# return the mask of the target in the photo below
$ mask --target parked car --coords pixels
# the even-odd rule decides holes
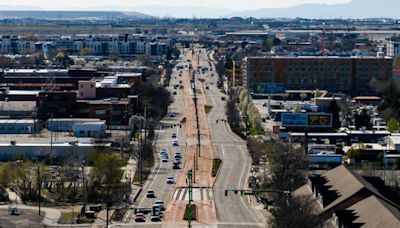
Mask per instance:
[[[135,215],[135,222],[145,222],[146,220],[144,214],[140,213],[139,213]]]
[[[173,146],[179,146],[178,140],[173,140],[172,143]]]
[[[172,133],[171,137],[173,138],[177,138],[177,134],[176,133]]]

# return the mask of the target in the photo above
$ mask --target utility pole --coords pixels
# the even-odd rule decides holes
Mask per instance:
[[[110,184],[107,189],[107,193],[106,206],[106,228],[108,228],[109,224],[109,205],[110,189]]]
[[[53,163],[53,130],[50,130],[50,137],[51,135],[50,140],[50,165],[54,164]],[[51,113],[51,123],[53,123],[53,113]]]
[[[38,192],[38,212],[40,216],[41,214],[41,187],[40,172],[40,165],[38,165],[37,170],[37,176]]]
[[[188,228],[190,228],[193,226],[191,225],[192,219],[192,206],[193,196],[192,179],[192,170],[189,170],[187,174],[188,180],[188,185],[189,199],[188,208],[189,206],[188,213],[189,213],[188,218]]]
[[[83,213],[87,212],[86,211],[87,194],[86,184],[85,173],[85,166],[84,162],[82,166],[82,170],[83,186],[83,192],[84,190],[83,194],[84,192],[83,198],[84,196],[83,201],[83,209],[84,209]]]

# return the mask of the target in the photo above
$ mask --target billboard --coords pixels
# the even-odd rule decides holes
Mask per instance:
[[[308,126],[323,127],[332,127],[332,114],[308,114]]]
[[[253,90],[254,94],[267,94],[265,95],[272,94],[284,94],[286,93],[285,84],[281,83],[266,83],[262,84],[254,84],[253,86]]]
[[[283,113],[282,116],[282,126],[287,127],[298,127],[323,128],[327,128],[332,127],[332,114],[324,113]]]
[[[307,126],[307,113],[282,113],[282,126],[288,127]]]

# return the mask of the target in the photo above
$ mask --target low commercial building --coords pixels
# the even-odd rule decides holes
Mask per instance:
[[[101,120],[96,118],[91,119],[87,118],[52,118],[54,119],[49,119],[47,122],[47,126],[48,130],[52,131],[63,132],[72,132],[73,128],[73,125],[78,124],[95,122],[99,122]]]
[[[36,132],[37,128],[37,124],[35,120],[27,119],[15,120],[17,119],[6,119],[4,120],[0,120],[0,134],[31,134]]]
[[[82,122],[73,124],[72,129],[73,133],[75,137],[101,137],[105,135],[106,133],[106,121],[98,121],[94,122]]]
[[[87,157],[92,152],[100,147],[105,151],[111,151],[111,143],[99,145],[92,143],[65,142],[49,143],[17,143],[13,141],[9,143],[0,143],[0,161],[9,161],[14,159],[17,157],[25,156],[33,160],[38,159],[48,158],[50,156],[54,159],[64,159],[70,156],[78,155],[82,157]]]

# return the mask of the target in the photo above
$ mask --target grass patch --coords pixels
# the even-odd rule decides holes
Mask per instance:
[[[212,177],[215,177],[217,174],[220,167],[222,163],[222,160],[218,158],[214,158],[212,162],[212,174],[211,172]]]
[[[122,221],[124,216],[127,211],[127,209],[126,208],[122,208],[120,209],[116,209],[113,213],[111,217],[111,220],[114,221]]]
[[[186,205],[185,213],[184,216],[184,220],[189,220],[191,217],[191,220],[196,220],[196,215],[197,210],[196,205],[192,204],[190,208],[189,205],[190,204]],[[191,212],[190,210],[191,207]]]
[[[207,105],[205,105],[205,111],[207,115],[213,108],[213,106]]]
[[[144,183],[147,179],[150,174],[150,170],[143,170],[141,175],[141,173],[140,170],[137,169],[134,176],[133,181],[133,182],[137,184],[140,183],[141,177],[142,179],[142,183]]]
[[[76,223],[76,219],[79,213],[80,212],[74,212],[70,211],[72,212],[62,212],[60,218],[58,222],[61,224],[74,224]]]

